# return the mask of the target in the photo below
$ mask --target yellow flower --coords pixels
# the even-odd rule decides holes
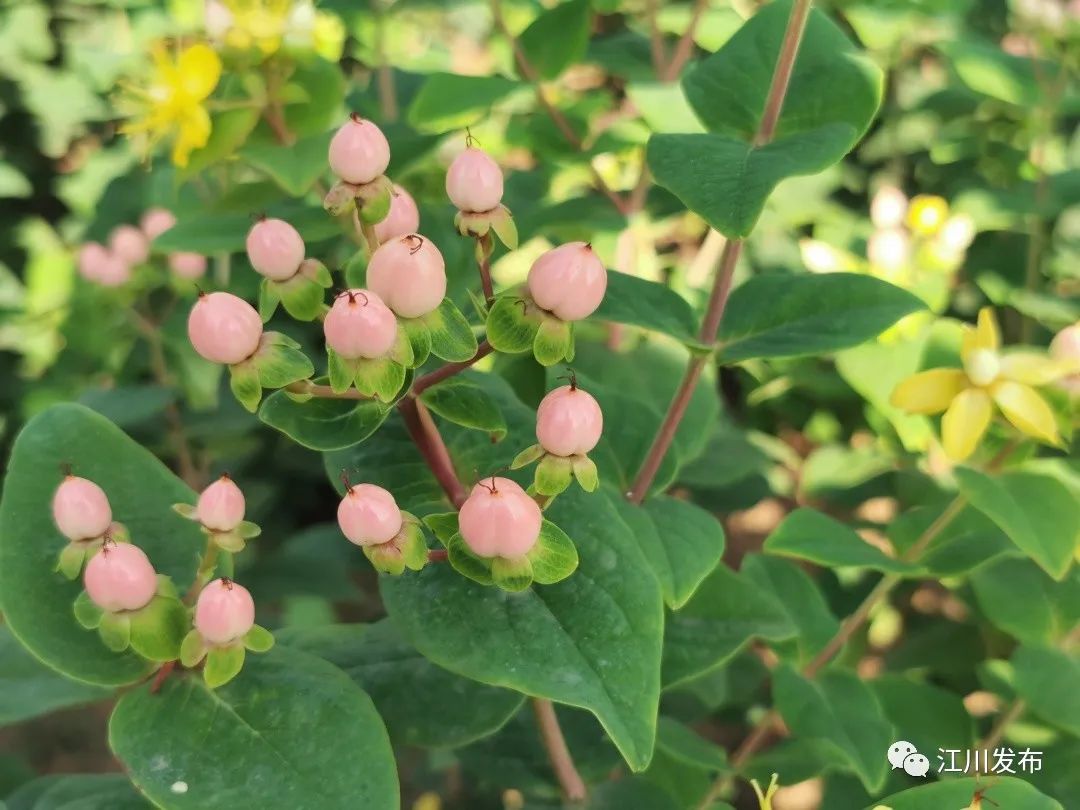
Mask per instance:
[[[172,160],[175,165],[182,167],[187,165],[191,152],[207,144],[211,130],[211,119],[204,103],[216,87],[221,75],[221,63],[216,53],[205,44],[195,44],[181,51],[174,61],[163,44],[159,43],[150,50],[153,62],[150,79],[145,87],[127,86],[125,104],[133,109],[131,119],[121,128],[126,134],[147,139],[150,146],[170,134],[174,137]]]
[[[930,236],[936,233],[944,223],[948,215],[948,204],[942,197],[929,195],[917,195],[911,202],[907,212],[907,220],[909,228],[914,232],[922,236]]]
[[[946,454],[956,462],[971,456],[990,424],[995,404],[1009,422],[1023,433],[1043,442],[1056,445],[1060,440],[1053,411],[1034,387],[1051,383],[1068,373],[1068,367],[1040,353],[1026,351],[1004,355],[1000,353],[1000,334],[992,309],[985,308],[979,312],[977,327],[965,327],[961,349],[963,369],[943,368],[920,372],[901,382],[892,393],[891,401],[894,406],[913,413],[926,414],[944,413],[942,420],[942,439]]]

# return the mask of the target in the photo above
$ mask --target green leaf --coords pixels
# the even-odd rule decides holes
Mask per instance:
[[[1075,688],[1080,681],[1080,660],[1076,656],[1058,649],[1024,644],[1014,654],[1011,660],[1015,671],[1014,681],[1017,692],[1028,704],[1033,712],[1049,723],[1075,736],[1080,736],[1080,696]]]
[[[577,573],[555,586],[536,586],[516,596],[470,583],[445,566],[429,565],[416,576],[381,579],[381,591],[392,620],[419,651],[439,665],[473,679],[584,708],[595,714],[631,767],[638,771],[647,766],[652,752],[659,690],[659,663],[662,620],[660,590],[619,515],[603,494],[586,495],[572,490],[556,499],[545,514],[574,538],[581,559]]]
[[[677,609],[687,602],[704,579],[715,568],[723,553],[725,542],[723,527],[718,519],[691,503],[666,496],[652,496],[640,507],[621,501],[618,505],[623,518],[632,528],[640,546],[662,587],[668,608]]]
[[[45,664],[78,680],[112,686],[134,682],[149,673],[149,664],[132,653],[117,655],[105,649],[96,633],[85,631],[77,622],[71,605],[82,589],[81,581],[69,582],[54,571],[57,552],[68,543],[52,525],[50,501],[62,478],[61,465],[68,462],[76,473],[102,486],[111,503],[114,519],[123,522],[160,574],[170,576],[181,590],[191,583],[206,540],[198,526],[172,511],[175,502],[194,502],[195,494],[178,480],[158,459],[100,416],[81,406],[66,404],[51,407],[32,419],[17,437],[8,466],[0,515],[0,605],[12,634]]]
[[[5,685],[0,694],[0,726],[6,726],[59,709],[105,699],[110,694],[109,690],[69,679],[58,674],[41,663],[19,644],[6,626],[0,625],[0,681]]]
[[[887,573],[910,573],[915,569],[912,565],[886,555],[880,549],[864,540],[853,530],[844,524],[822,513],[810,508],[799,508],[789,514],[766,539],[764,549],[767,553],[807,560],[822,566],[832,568],[842,566],[864,567]]]
[[[983,808],[992,807],[990,800],[1003,810],[1010,808],[1021,808],[1025,810],[1065,810],[1060,803],[1043,794],[1023,779],[998,775],[991,780],[984,778],[960,778],[936,782],[912,788],[876,801],[867,806],[865,810],[887,807],[891,810],[941,810],[945,808],[961,810],[971,806],[974,796],[982,790],[984,797]]]
[[[222,111],[212,117],[210,137],[205,146],[192,152],[187,165],[177,171],[177,179],[181,181],[187,180],[210,166],[232,157],[243,144],[260,120],[260,110],[254,104],[250,107]]]
[[[6,804],[0,802],[0,807],[5,807],[9,810],[149,810],[153,807],[122,774],[67,774],[41,777],[23,785],[6,797]]]
[[[536,71],[540,79],[548,80],[556,79],[568,66],[583,59],[589,40],[591,15],[588,0],[565,0],[542,12],[518,37],[518,42],[523,50],[529,63]]]
[[[910,743],[933,760],[930,752],[936,752],[938,748],[966,750],[975,747],[975,724],[964,705],[963,696],[929,683],[924,683],[902,675],[887,673],[869,682],[882,707],[886,717],[894,725],[896,738]]]
[[[419,319],[428,329],[430,341],[430,350],[436,357],[451,362],[461,362],[472,359],[478,348],[476,338],[468,321],[450,298],[444,298],[437,309]]]
[[[1040,104],[1043,100],[1037,77],[1037,70],[1055,73],[1058,67],[1036,57],[1019,56],[1007,53],[996,43],[972,39],[944,40],[937,45],[964,84],[974,91],[1006,103],[1029,108]]]
[[[1070,566],[1080,533],[1080,511],[1076,507],[1076,499],[1061,482],[1050,476],[1026,472],[1009,473],[993,478],[969,468],[958,468],[955,472],[961,492],[974,506],[988,517],[1024,552],[1056,580],[1062,579]]]
[[[297,402],[284,391],[275,391],[263,402],[258,411],[260,420],[285,434],[301,445],[315,450],[326,451],[344,448],[365,440],[381,426],[391,409],[391,405],[375,400],[351,400],[315,397],[305,402]]]
[[[422,392],[420,399],[429,409],[442,418],[459,425],[488,433],[494,442],[503,439],[507,433],[506,423],[493,398],[483,389],[465,379],[450,379],[429,388]]]
[[[686,726],[672,718],[661,716],[658,720],[657,747],[684,763],[706,771],[723,771],[728,769],[727,755],[725,749],[702,737]]]
[[[648,163],[658,183],[672,191],[684,204],[729,238],[743,238],[752,230],[772,189],[786,177],[818,173],[837,162],[852,148],[869,126],[881,100],[882,73],[821,11],[812,11],[803,35],[773,140],[764,146],[755,143],[792,5],[791,0],[778,0],[763,7],[728,40],[721,49],[688,73],[682,82],[689,103],[711,134],[657,134],[649,141]]]
[[[693,596],[679,611],[669,614],[665,628],[663,663],[663,681],[665,689],[708,673],[720,667],[753,638],[758,637],[773,641],[787,639],[794,635],[795,629],[782,608],[775,599],[739,574],[721,565],[708,576]]]
[[[769,275],[753,277],[736,289],[731,295],[719,333],[721,361],[730,363],[758,357],[787,357],[820,354],[850,347],[875,337],[904,316],[924,308],[922,301],[903,289],[868,276],[842,273],[820,275]]]
[[[970,582],[981,611],[994,625],[1024,642],[1050,644],[1069,632],[1080,619],[1080,573],[1076,568],[1061,582],[1056,582],[1030,560],[1005,559],[978,569],[972,575]]]
[[[773,691],[777,708],[795,736],[826,741],[841,754],[869,792],[875,792],[881,789],[888,774],[889,765],[885,753],[895,740],[892,726],[884,716],[881,705],[869,686],[854,673],[843,670],[829,670],[819,675],[816,681],[807,680],[786,664],[782,664],[773,673]]]
[[[155,695],[145,685],[122,696],[109,723],[109,744],[136,785],[156,804],[175,810],[227,810],[241,804],[275,810],[294,810],[301,807],[362,807],[366,810],[398,810],[399,799],[396,769],[385,729],[369,698],[349,677],[326,661],[282,647],[263,655],[250,656],[242,673],[223,688],[212,692],[194,676],[170,677]]]
[[[501,76],[472,76],[447,73],[435,73],[429,75],[415,96],[407,114],[408,122],[420,132],[441,133],[464,128],[476,124],[486,117],[493,105],[502,100],[523,85]]]
[[[332,127],[336,127],[343,121],[342,102],[346,95],[345,79],[341,68],[337,63],[321,58],[306,58],[295,65],[289,79],[288,89],[298,90],[296,103],[287,103],[284,111],[286,127],[296,137],[303,138],[325,132]]]
[[[591,317],[596,320],[628,324],[664,333],[683,341],[694,341],[697,331],[697,319],[689,303],[677,293],[664,284],[643,279],[616,271],[609,271],[607,288],[601,305]]]
[[[454,674],[432,663],[404,640],[390,620],[384,619],[370,625],[338,625],[290,630],[279,634],[281,644],[319,656],[340,668],[370,695],[393,740],[408,745],[438,748],[459,747],[498,731],[523,704],[524,696],[509,690],[492,687]]]
[[[154,248],[163,252],[188,251],[209,255],[224,252],[244,252],[246,235],[252,225],[249,214],[200,209],[180,216],[176,225],[155,240]],[[294,226],[308,242],[340,236],[340,225],[320,207],[288,203],[268,206],[267,215],[284,219]]]
[[[323,133],[303,138],[288,146],[272,145],[248,145],[239,152],[239,158],[267,174],[289,195],[299,197],[307,193],[327,171],[327,151],[332,133]]]

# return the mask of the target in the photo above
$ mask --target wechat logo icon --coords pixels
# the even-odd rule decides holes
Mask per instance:
[[[929,761],[927,757],[919,753],[914,745],[905,741],[897,741],[890,746],[887,752],[888,761],[894,770],[902,768],[909,776],[920,777],[925,777],[929,770]]]

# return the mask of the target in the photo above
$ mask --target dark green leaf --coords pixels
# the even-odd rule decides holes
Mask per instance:
[[[867,805],[866,810],[871,810],[883,806],[896,810],[941,810],[955,808],[959,810],[970,806],[976,794],[981,792],[984,797],[983,810],[989,806],[991,801],[1004,810],[1015,808],[1025,810],[1065,810],[1060,803],[1046,796],[1022,779],[1010,777],[994,777],[991,781],[984,778],[961,778],[931,783],[903,791]]]
[[[442,418],[464,427],[475,429],[490,434],[493,440],[500,440],[506,436],[507,427],[495,401],[485,390],[465,379],[451,379],[429,388],[422,393],[420,398],[429,409]]]
[[[414,98],[407,115],[409,123],[421,132],[441,133],[474,125],[488,114],[491,107],[523,85],[500,76],[471,76],[448,73],[436,73],[429,76]]]
[[[1015,685],[1017,692],[1028,704],[1033,712],[1048,722],[1076,736],[1080,736],[1080,695],[1075,688],[1080,681],[1080,661],[1075,655],[1057,649],[1024,644],[1016,651],[1011,659],[1015,672]]]
[[[22,786],[7,797],[6,804],[0,804],[8,810],[150,810],[153,806],[140,794],[123,774],[67,774],[41,777]]]
[[[320,451],[337,450],[361,442],[377,430],[386,418],[391,408],[387,404],[374,400],[351,400],[315,397],[305,402],[298,402],[283,391],[277,391],[269,395],[259,408],[258,415],[263,422],[279,430],[303,446]]]
[[[911,743],[933,761],[931,754],[939,748],[965,750],[974,747],[975,735],[974,721],[964,705],[962,695],[897,674],[886,674],[882,677],[873,679],[870,683],[882,706],[886,716],[895,728],[896,738]]]
[[[666,285],[612,270],[608,274],[608,284],[603,301],[592,317],[596,319],[633,325],[665,333],[683,341],[694,341],[697,330],[697,319],[688,302]]]
[[[1080,619],[1080,574],[1075,567],[1063,581],[1056,582],[1033,562],[1028,560],[1001,560],[974,571],[970,581],[981,611],[994,625],[1024,642],[1050,644],[1069,632]]]
[[[324,133],[301,139],[289,146],[273,145],[249,145],[239,152],[239,158],[265,172],[289,195],[299,197],[307,193],[327,171],[327,155],[331,133]]]
[[[583,59],[588,44],[590,29],[590,10],[588,0],[565,0],[544,11],[520,34],[518,40],[530,65],[534,68],[541,79],[554,79],[570,65]]]
[[[844,524],[818,511],[807,508],[799,508],[788,515],[765,541],[764,549],[767,553],[804,559],[826,567],[850,566],[865,567],[884,572],[907,573],[913,571],[913,566],[886,555],[881,550],[864,540],[853,530]]]

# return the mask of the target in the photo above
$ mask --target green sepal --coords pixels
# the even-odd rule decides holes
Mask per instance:
[[[88,544],[81,542],[71,542],[60,552],[55,570],[62,574],[66,579],[73,580],[78,578],[82,570],[83,565],[87,557]]]
[[[105,612],[91,600],[87,592],[84,589],[75,600],[73,606],[74,615],[78,623],[84,628],[88,630],[97,629],[100,625]]]
[[[131,543],[130,533],[125,524],[115,521],[113,521],[106,533],[109,539],[115,543]],[[103,544],[96,539],[89,542],[89,550],[88,559],[96,554]],[[104,537],[100,538],[103,542]]]
[[[251,539],[261,535],[261,528],[259,525],[249,521],[241,521],[233,531],[237,535],[244,539]]]
[[[406,564],[401,550],[393,540],[385,543],[361,547],[362,551],[373,567],[379,572],[393,576],[399,576],[405,572]]]
[[[263,653],[268,651],[274,646],[275,640],[273,634],[268,630],[258,625],[254,625],[242,639],[245,648],[250,651],[258,653]]]
[[[410,515],[403,514],[404,519],[402,529],[394,541],[401,551],[402,558],[406,567],[415,571],[421,570],[428,563],[428,548],[424,533],[418,520]]]
[[[275,292],[286,312],[295,319],[302,321],[312,321],[318,318],[324,308],[324,290],[333,284],[326,267],[314,259],[306,259],[293,277],[283,282],[269,282],[274,286]]]
[[[469,237],[482,238],[489,232],[491,225],[487,212],[468,212],[459,210],[455,215],[454,224],[460,235]]]
[[[434,534],[443,546],[449,548],[449,544],[454,535],[458,533],[459,527],[459,512],[449,512],[429,515],[424,517],[423,521]]]
[[[488,313],[486,321],[487,340],[497,351],[509,353],[524,353],[532,348],[541,324],[541,313],[530,300],[516,293],[511,293],[505,295],[497,296]]]
[[[431,352],[431,338],[428,328],[421,317],[412,319],[399,319],[400,330],[406,337],[410,343],[413,355],[414,368],[426,362]]]
[[[260,284],[257,305],[257,309],[264,324],[269,321],[276,311],[281,299],[278,293],[278,285],[270,279],[264,277]]]
[[[305,355],[296,341],[283,334],[275,332],[267,332],[263,335],[259,349],[250,361],[256,369],[261,387],[274,389],[284,387],[292,383],[310,378],[314,373],[314,368],[309,358]]]
[[[180,601],[172,597],[156,596],[149,604],[137,611],[132,612],[129,617],[130,633],[130,645],[135,652],[151,661],[162,662],[175,660],[179,657],[182,643],[190,627],[190,623],[187,610]]]
[[[185,518],[191,520],[197,520],[197,508],[193,505],[185,503],[177,503],[172,506],[173,511]]]
[[[492,215],[490,221],[490,227],[509,251],[516,250],[519,244],[517,228],[510,211],[504,206],[500,206]]]
[[[542,523],[540,534],[536,544],[526,555],[532,564],[532,574],[535,582],[544,585],[554,584],[568,577],[577,569],[579,562],[578,552],[572,540],[557,525],[545,519]]]
[[[172,579],[168,575],[158,574],[156,578],[157,582],[156,595],[176,599],[180,598],[179,593]]]
[[[212,689],[217,688],[229,682],[241,671],[245,657],[245,649],[243,645],[235,643],[227,646],[213,647],[207,652],[203,675],[206,685]]]
[[[192,629],[184,637],[180,647],[179,659],[182,666],[189,669],[194,667],[203,660],[207,653],[207,648],[201,635],[197,630]]]
[[[413,368],[416,364],[410,338],[404,330],[399,328],[396,335],[395,342],[387,355],[389,359],[399,364],[405,368]]]
[[[356,187],[356,204],[361,220],[368,224],[375,224],[385,219],[389,212],[392,202],[393,188],[388,178],[381,176],[368,183]]]
[[[333,392],[337,394],[343,393],[351,387],[355,376],[355,371],[353,363],[343,358],[334,351],[328,347],[328,382]]]
[[[595,491],[599,485],[598,472],[596,465],[587,455],[579,455],[572,458],[572,468],[574,476],[583,490],[590,493]]]
[[[244,537],[235,531],[227,532],[208,531],[208,533],[217,547],[224,551],[232,553],[237,553],[242,552],[246,545]]]
[[[478,349],[476,337],[468,320],[450,298],[445,298],[436,309],[421,318],[427,327],[429,332],[432,354],[448,362],[462,362],[473,358]]]
[[[131,635],[131,626],[129,616],[123,613],[114,613],[103,611],[97,630],[103,642],[107,648],[115,652],[122,652],[130,647]]]
[[[459,533],[455,533],[446,544],[450,564],[457,572],[469,579],[483,585],[492,585],[491,560],[479,557],[473,553]]]
[[[546,454],[542,446],[538,444],[534,444],[519,453],[511,463],[510,468],[514,470],[522,468],[531,464]]]
[[[349,360],[353,365],[355,386],[361,393],[385,402],[392,402],[401,389],[406,377],[406,367],[388,358]]]
[[[538,465],[535,474],[534,486],[537,493],[544,496],[554,496],[563,492],[572,483],[572,460],[567,457],[556,456],[551,454],[545,454]]]
[[[528,555],[513,559],[501,557],[491,559],[491,576],[495,585],[509,592],[520,592],[528,589],[534,579],[532,565]]]
[[[229,366],[230,374],[230,387],[235,397],[249,412],[253,413],[257,411],[262,395],[262,387],[260,383],[259,373],[251,360]]]
[[[333,216],[340,216],[351,211],[356,206],[356,187],[343,181],[338,181],[327,193],[324,198],[323,206],[326,211]]]
[[[538,362],[544,366],[551,366],[563,361],[571,361],[574,356],[574,348],[573,327],[572,323],[561,320],[553,316],[547,316],[542,321],[534,338],[533,345],[533,353]]]

